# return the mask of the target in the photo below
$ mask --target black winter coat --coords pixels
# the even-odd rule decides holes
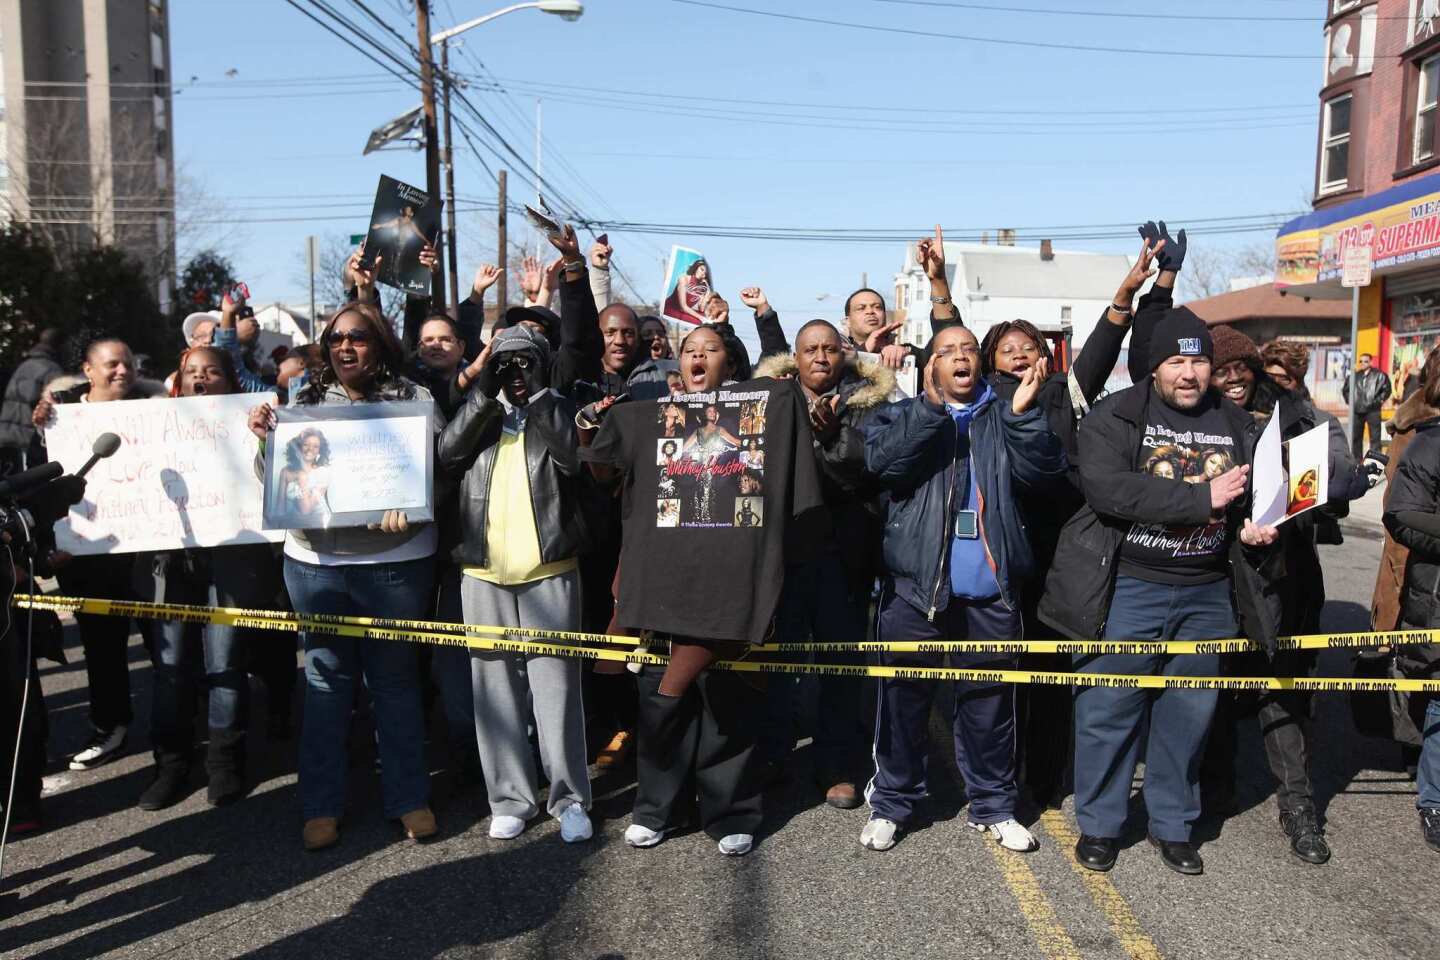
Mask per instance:
[[[813,438],[813,443],[825,505],[830,514],[831,548],[838,553],[852,596],[867,597],[878,571],[883,507],[880,486],[866,470],[864,425],[888,402],[896,381],[892,372],[884,367],[851,358],[847,363],[836,393],[842,398],[838,412],[841,428],[826,439]],[[755,376],[781,378],[795,376],[798,369],[793,355],[773,354],[760,361]]]
[[[53,351],[43,346],[37,346],[26,353],[23,360],[17,367],[4,389],[3,402],[0,406],[0,447],[23,450],[28,448],[37,435],[31,419],[35,406],[42,397],[47,384],[64,372]]]
[[[1116,578],[1116,567],[1123,538],[1134,522],[1198,525],[1207,522],[1211,513],[1209,487],[1148,476],[1141,470],[1143,433],[1150,402],[1160,402],[1149,378],[1104,400],[1081,422],[1081,485],[1087,502],[1064,527],[1038,612],[1042,620],[1072,639],[1098,639],[1103,635]],[[1249,494],[1231,503],[1226,515],[1231,528],[1230,568],[1236,607],[1245,636],[1273,648],[1281,607],[1276,584],[1283,576],[1283,559],[1277,548],[1251,550],[1240,545],[1238,531],[1249,511]],[[1229,400],[1218,398],[1233,435],[1241,439],[1236,450],[1236,464],[1250,464],[1261,430],[1252,416]]]
[[[971,423],[968,437],[963,437],[948,410],[919,397],[882,407],[866,424],[866,467],[890,494],[882,545],[883,562],[899,596],[930,618],[948,606],[951,591],[945,582],[954,517],[953,493],[957,458],[966,454],[981,498],[980,533],[990,555],[1003,602],[1014,608],[1018,586],[1033,571],[1034,559],[1016,493],[1034,491],[1062,482],[1068,465],[1062,447],[1037,406],[1016,417],[1009,403],[996,398]]]
[[[582,502],[584,478],[579,465],[574,404],[547,389],[530,400],[526,407],[524,441],[532,506],[543,564],[576,557],[587,544],[584,506]],[[467,565],[489,566],[487,524],[490,501],[490,484],[505,414],[503,404],[474,389],[438,438],[437,459],[442,469],[463,475],[460,490],[461,543],[458,558]]]

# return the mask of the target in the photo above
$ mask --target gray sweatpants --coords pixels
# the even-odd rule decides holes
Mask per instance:
[[[528,713],[533,710],[541,760],[551,785],[545,809],[556,817],[571,803],[590,808],[591,792],[586,760],[586,741],[582,692],[582,661],[576,658],[471,650],[471,668],[477,741],[492,815],[507,815],[529,820],[539,811],[537,777],[527,731]],[[525,584],[505,587],[465,575],[461,590],[465,623],[543,629],[578,630],[580,621],[580,589],[577,571]]]

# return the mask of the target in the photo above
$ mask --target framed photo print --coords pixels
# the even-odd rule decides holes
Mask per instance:
[[[277,422],[265,454],[263,524],[265,529],[317,529],[362,526],[380,521],[386,511],[402,509],[413,522],[434,520],[433,479],[433,401],[424,400],[335,406],[286,407],[277,411]]]

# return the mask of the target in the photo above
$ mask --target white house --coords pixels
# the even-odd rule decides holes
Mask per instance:
[[[1078,350],[1100,319],[1134,261],[1132,256],[1055,250],[1047,240],[1039,248],[970,243],[945,243],[946,270],[954,302],[966,326],[982,339],[992,325],[1008,320],[1025,319],[1060,343],[1070,333],[1074,350]],[[904,267],[895,277],[895,310],[906,319],[901,335],[906,342],[922,345],[929,340],[930,284],[916,258],[916,243],[906,246]]]

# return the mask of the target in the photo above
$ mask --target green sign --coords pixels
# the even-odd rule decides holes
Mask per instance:
[[[352,245],[360,245],[366,238],[366,234],[362,234],[350,235],[349,242]]]

